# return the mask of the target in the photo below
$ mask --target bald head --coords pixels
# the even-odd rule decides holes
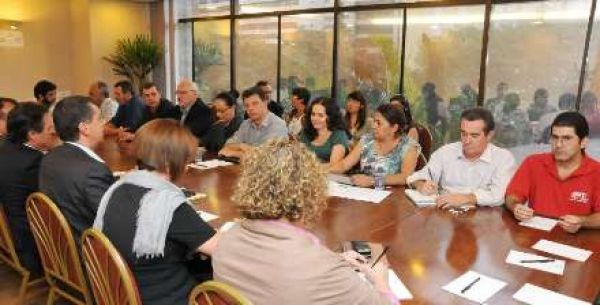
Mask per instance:
[[[178,102],[181,107],[186,108],[192,105],[198,98],[198,87],[196,83],[187,79],[183,79],[185,80],[180,81],[176,89],[176,94]]]

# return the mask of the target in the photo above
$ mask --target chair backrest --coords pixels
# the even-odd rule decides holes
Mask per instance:
[[[419,170],[424,167],[427,163],[431,155],[432,151],[432,144],[433,140],[432,135],[428,128],[423,125],[419,123],[414,123],[417,130],[419,138],[419,143],[421,147],[421,152],[418,159],[417,163],[416,170]]]
[[[56,205],[45,195],[39,192],[30,195],[27,200],[26,206],[27,216],[40,256],[48,284],[60,295],[76,303],[85,304],[91,304],[91,296],[89,292],[82,268],[81,261],[76,246],[71,229],[66,220]],[[81,295],[75,295],[61,288],[63,284],[67,286],[72,290],[77,292]],[[56,284],[57,281],[61,282],[61,286]]]
[[[12,234],[10,228],[8,224],[8,220],[6,215],[4,206],[0,204],[0,259],[12,267],[16,269],[22,270],[23,268],[20,262],[17,254],[15,249]]]
[[[213,281],[208,281],[196,286],[191,292],[189,300],[189,305],[251,305],[252,303],[232,287],[224,283]]]
[[[96,305],[140,305],[142,304],[137,285],[134,277],[126,263],[117,250],[103,233],[94,229],[87,229],[82,236],[82,254],[84,262],[90,282]]]

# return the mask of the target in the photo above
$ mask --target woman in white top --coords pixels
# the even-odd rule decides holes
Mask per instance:
[[[311,94],[309,90],[303,87],[299,87],[292,90],[292,94],[291,101],[293,108],[291,112],[286,115],[285,120],[287,124],[288,128],[289,134],[295,137],[297,137],[303,128],[302,123],[306,107],[310,100]]]

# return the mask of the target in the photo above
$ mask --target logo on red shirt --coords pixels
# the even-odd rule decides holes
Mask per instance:
[[[582,204],[586,204],[589,202],[589,198],[588,194],[584,192],[574,191],[570,194],[569,200],[572,202],[580,203]]]

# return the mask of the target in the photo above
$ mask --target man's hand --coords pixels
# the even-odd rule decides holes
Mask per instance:
[[[438,192],[438,188],[437,184],[432,181],[428,180],[424,181],[421,181],[414,183],[416,190],[425,195],[432,195],[437,193]]]
[[[566,231],[570,233],[576,233],[582,226],[586,219],[585,217],[572,215],[566,215],[561,217],[558,223],[560,227],[561,227]]]
[[[531,219],[534,215],[534,213],[533,209],[532,209],[527,206],[523,204],[516,204],[514,208],[513,213],[516,219],[520,221],[523,221]]]
[[[436,206],[439,208],[446,208],[466,206],[475,206],[474,198],[473,200],[473,195],[467,194],[446,194],[440,195],[436,198]]]
[[[374,178],[363,174],[359,174],[351,176],[351,180],[354,185],[361,187],[370,187],[374,185]]]

